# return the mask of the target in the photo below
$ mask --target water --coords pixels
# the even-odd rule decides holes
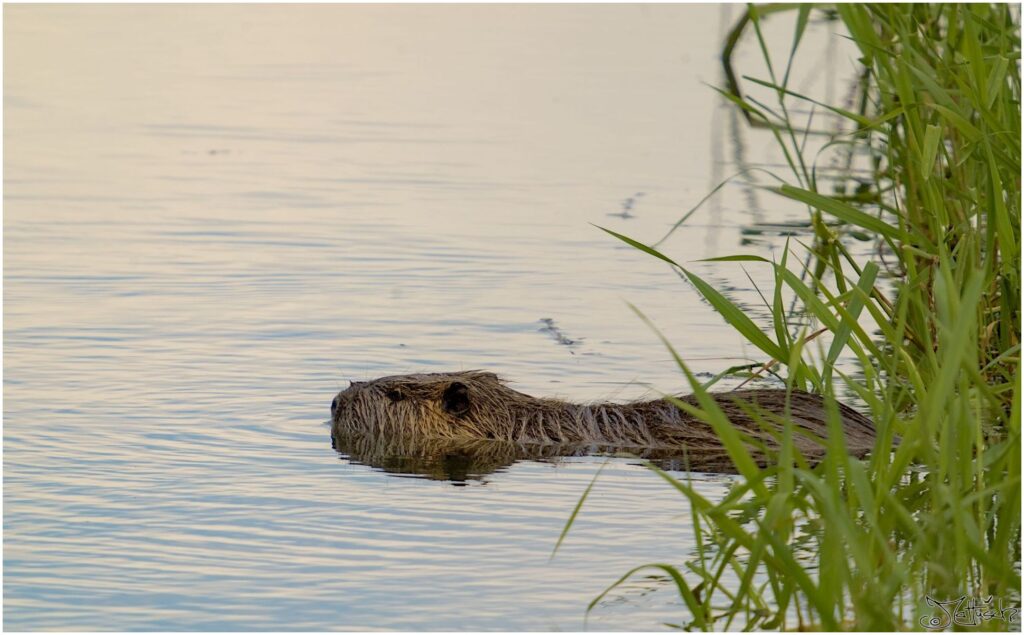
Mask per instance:
[[[768,137],[752,135],[702,82],[719,83],[717,56],[730,9],[713,6],[157,6],[5,6],[4,161],[4,626],[9,629],[435,629],[573,630],[582,628],[586,603],[631,567],[647,561],[685,562],[694,548],[685,501],[635,462],[617,458],[606,469],[558,557],[548,559],[568,515],[604,458],[522,462],[460,482],[393,475],[334,452],[326,422],[331,397],[349,381],[395,373],[484,368],[504,374],[523,392],[575,399],[626,399],[685,386],[669,355],[625,302],[641,308],[702,374],[762,358],[662,264],[606,236],[591,223],[652,241],[726,176],[747,165],[778,164]],[[788,230],[770,224],[804,219],[804,211],[746,187],[727,188],[663,247],[759,316],[759,298],[741,267],[695,261],[735,253],[778,254]],[[688,619],[670,584],[643,578],[608,597],[589,617],[592,629],[653,629]],[[731,477],[694,473],[697,488],[711,500],[723,496]],[[840,65],[831,52],[809,75]],[[756,282],[768,286],[767,272],[747,267]]]

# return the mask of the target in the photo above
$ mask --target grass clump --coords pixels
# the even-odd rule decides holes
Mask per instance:
[[[775,192],[806,205],[814,231],[805,260],[791,265],[788,246],[779,263],[745,255],[722,258],[770,268],[775,282],[771,328],[764,330],[722,294],[653,246],[615,234],[641,250],[670,262],[742,336],[764,354],[765,366],[790,388],[816,391],[830,398],[838,391],[858,395],[880,430],[875,451],[867,462],[846,456],[836,415],[827,458],[812,467],[785,441],[769,469],[758,468],[741,442],[726,445],[742,477],[723,501],[709,501],[684,479],[656,472],[689,501],[698,554],[682,567],[654,564],[677,589],[691,615],[680,627],[707,629],[764,629],[804,627],[882,631],[955,626],[933,602],[994,597],[992,608],[1020,606],[1020,325],[1020,45],[1018,9],[1004,4],[839,5],[826,10],[840,20],[859,50],[862,66],[854,108],[825,104],[790,90],[789,72],[812,13],[821,10],[806,4],[788,8],[796,17],[791,53],[783,72],[774,66],[760,26],[767,12],[779,13],[779,6],[750,6],[741,23],[754,30],[769,76],[742,80],[774,101],[741,95],[737,79],[722,94],[774,136],[793,174]],[[816,156],[806,150],[810,120],[796,121],[797,110],[829,114],[840,123]],[[677,354],[701,407],[694,409],[729,441],[733,427]],[[819,178],[815,163],[831,153],[867,166],[871,177]],[[871,257],[858,256],[848,248],[849,236],[870,236],[876,247]],[[991,629],[1017,628],[1003,613],[976,626]],[[833,367],[840,357],[855,359],[860,372],[850,377]],[[798,324],[783,297],[796,297],[804,325]],[[729,51],[740,36],[733,30]]]

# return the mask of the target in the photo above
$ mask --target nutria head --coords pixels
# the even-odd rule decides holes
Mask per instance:
[[[509,388],[494,373],[479,371],[464,371],[447,373],[427,373],[385,377],[365,382],[354,382],[334,398],[331,407],[334,431],[347,434],[379,434],[452,438],[465,437],[486,438],[494,436],[479,429],[480,413],[507,410],[510,405],[534,399]]]

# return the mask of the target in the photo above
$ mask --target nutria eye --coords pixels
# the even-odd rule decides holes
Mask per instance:
[[[401,401],[404,397],[400,391],[396,389],[391,389],[387,391],[386,396],[393,402]]]
[[[468,413],[470,406],[470,402],[468,394],[468,388],[465,384],[456,381],[450,384],[443,394],[441,399],[444,410],[455,416],[460,417]]]
[[[332,402],[331,407],[331,409],[332,417],[336,411],[338,399],[335,397]]]

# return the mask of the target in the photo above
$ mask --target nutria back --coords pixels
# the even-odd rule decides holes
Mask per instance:
[[[332,404],[332,436],[339,437],[426,439],[457,441],[488,440],[517,444],[577,446],[587,444],[629,449],[722,452],[723,444],[710,426],[664,399],[616,403],[578,404],[550,398],[538,398],[514,390],[493,373],[482,371],[396,375],[365,382],[355,382],[336,396]],[[773,389],[758,389],[712,393],[714,400],[755,450],[775,447],[787,420],[794,424],[794,447],[807,455],[820,454],[828,437],[827,412],[823,397],[804,392]],[[836,403],[848,452],[861,457],[873,448],[876,434],[872,421],[848,406]],[[683,396],[678,399],[696,406],[698,401],[692,396]]]

